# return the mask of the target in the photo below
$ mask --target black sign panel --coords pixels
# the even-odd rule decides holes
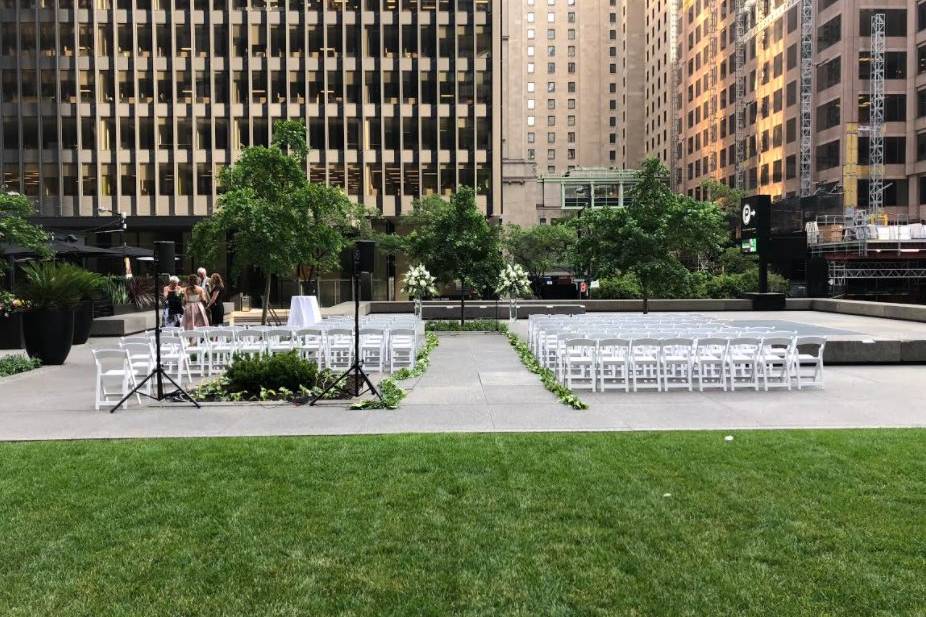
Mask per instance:
[[[771,208],[771,198],[767,195],[754,195],[743,199],[741,203],[739,221],[741,245],[742,251],[746,253],[758,253],[767,249],[770,232]]]

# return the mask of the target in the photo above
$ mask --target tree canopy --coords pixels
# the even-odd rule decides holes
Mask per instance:
[[[490,223],[476,205],[475,192],[471,187],[461,187],[448,201],[434,194],[416,202],[413,211],[407,218],[411,230],[406,237],[404,243],[410,258],[425,265],[440,282],[458,281],[461,287],[461,318],[466,287],[489,288],[494,285],[502,265],[500,250],[500,228]]]
[[[510,224],[505,226],[503,234],[505,251],[515,263],[520,265],[533,277],[539,277],[550,271],[556,266],[561,266],[571,263],[571,253],[577,239],[575,227],[566,224],[540,225],[525,229],[517,225]]]
[[[668,185],[668,171],[657,159],[647,159],[643,164],[636,184],[631,191],[629,203],[623,208],[601,208],[584,212],[569,223],[576,228],[578,237],[576,248],[577,262],[595,278],[631,275],[636,279],[645,300],[654,295],[669,294],[685,281],[688,271],[684,264],[694,262],[698,255],[713,254],[727,238],[723,215],[714,204],[701,202],[673,193]]]
[[[300,121],[280,121],[275,124],[273,141],[269,147],[258,146],[246,148],[236,162],[223,171],[221,181],[224,189],[214,213],[194,226],[194,248],[200,259],[214,259],[224,247],[233,256],[231,275],[238,275],[244,267],[257,267],[265,276],[263,319],[265,323],[272,276],[292,275],[299,266],[307,266],[315,276],[319,269],[336,266],[339,253],[348,242],[346,235],[352,227],[366,224],[366,211],[351,202],[340,189],[309,183],[305,171],[306,144],[304,124]]]
[[[51,255],[48,244],[49,236],[42,228],[29,222],[27,218],[36,212],[33,203],[26,197],[17,193],[0,193],[0,245],[18,245],[32,250],[42,257],[46,257]]]

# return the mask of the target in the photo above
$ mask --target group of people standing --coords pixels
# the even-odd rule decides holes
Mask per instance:
[[[224,320],[224,305],[225,287],[221,275],[217,273],[208,276],[206,269],[201,267],[196,274],[192,274],[187,277],[186,285],[182,285],[178,277],[172,275],[162,292],[165,304],[163,319],[165,326],[179,326],[186,330],[209,325],[221,325]]]

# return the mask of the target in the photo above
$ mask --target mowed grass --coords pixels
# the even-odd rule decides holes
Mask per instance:
[[[744,432],[726,444],[721,433],[468,435],[122,441],[0,444],[0,616],[200,615],[654,615],[894,616],[926,615],[926,431],[848,431]]]

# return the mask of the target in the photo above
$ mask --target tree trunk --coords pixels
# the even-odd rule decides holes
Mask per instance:
[[[465,326],[465,295],[466,291],[464,279],[461,276],[460,281],[461,288],[460,305],[460,319],[461,329]]]
[[[272,277],[270,274],[266,274],[263,300],[262,305],[262,310],[261,325],[266,325],[270,298],[271,283]]]

